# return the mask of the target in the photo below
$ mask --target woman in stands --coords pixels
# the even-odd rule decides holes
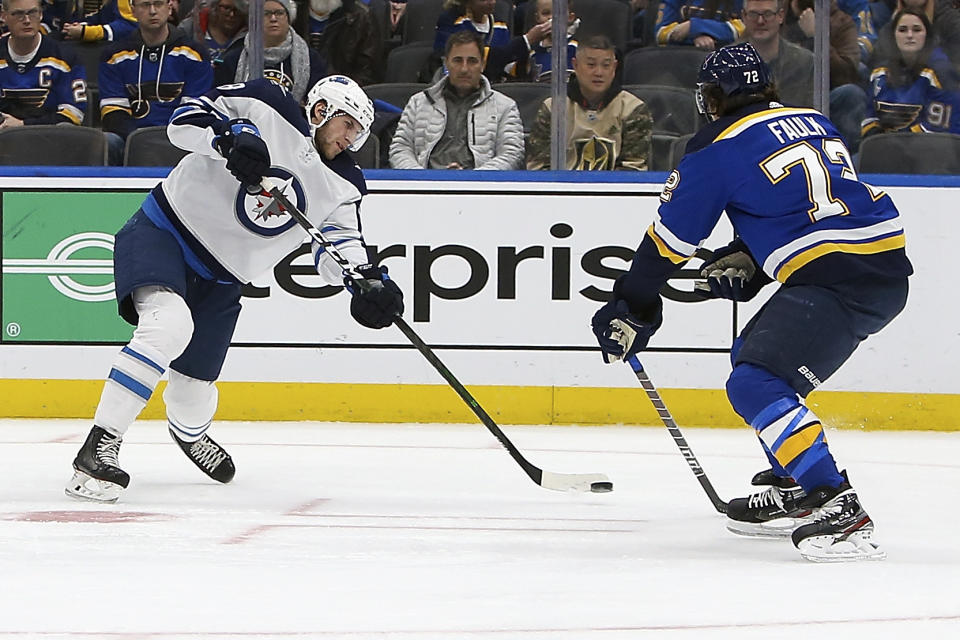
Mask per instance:
[[[897,11],[892,20],[892,30],[887,37],[895,41],[888,49],[892,53],[871,72],[871,95],[862,129],[862,136],[895,131],[960,133],[960,98],[957,75],[943,51],[937,46],[932,35],[931,23],[923,11],[907,8]]]

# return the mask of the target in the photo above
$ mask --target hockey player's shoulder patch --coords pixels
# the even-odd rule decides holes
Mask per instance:
[[[368,193],[363,172],[357,165],[352,157],[346,152],[342,152],[336,156],[331,160],[323,159],[324,163],[337,174],[354,185],[363,197]]]

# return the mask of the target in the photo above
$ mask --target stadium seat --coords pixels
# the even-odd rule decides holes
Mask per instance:
[[[363,169],[378,169],[380,166],[380,157],[379,141],[376,135],[370,135],[360,150],[356,152],[348,151],[350,155],[359,166]]]
[[[424,82],[429,79],[430,71],[428,63],[433,55],[433,42],[414,42],[396,47],[388,54],[386,64],[385,83],[409,83]]]
[[[28,166],[107,166],[107,141],[101,130],[68,124],[60,125],[33,125],[0,130],[0,165],[7,166],[19,165]]]
[[[652,84],[679,87],[692,90],[696,87],[696,80],[700,67],[709,52],[692,47],[677,46],[673,47],[646,47],[632,50],[625,56],[623,81],[624,85]]]
[[[544,83],[510,82],[495,84],[492,88],[511,98],[517,103],[523,125],[524,132],[529,133],[535,121],[538,109],[545,99],[551,96],[551,84]]]
[[[575,9],[577,16],[581,19],[581,24],[575,36],[578,41],[582,43],[588,36],[600,34],[607,35],[620,51],[624,50],[632,28],[632,19],[630,3],[619,0],[585,0],[577,3]],[[655,11],[655,6],[651,9]]]
[[[694,134],[689,134],[680,136],[673,141],[671,147],[669,167],[665,170],[672,170],[678,166],[685,153],[687,144]]]
[[[154,126],[137,129],[130,133],[126,140],[123,162],[124,166],[152,166],[171,167],[176,165],[188,152],[173,145],[168,139],[165,126]]]
[[[861,142],[859,153],[859,171],[863,173],[960,175],[960,135],[945,133],[929,133],[895,132],[868,137]]]
[[[365,91],[371,100],[381,100],[397,107],[402,110],[413,95],[425,89],[429,86],[422,83],[379,83],[364,87]]]
[[[697,110],[694,90],[670,86],[650,85],[627,85],[622,88],[643,100],[649,109],[653,118],[653,128],[655,132],[683,135],[695,132],[703,122]]]
[[[429,42],[432,47],[435,37],[437,20],[442,11],[442,0],[408,0],[407,5],[403,37],[402,42],[406,44],[417,42]]]
[[[650,157],[648,161],[648,169],[651,171],[669,171],[675,168],[671,165],[672,159],[672,146],[679,136],[669,133],[658,133],[654,132],[651,137],[651,148]]]

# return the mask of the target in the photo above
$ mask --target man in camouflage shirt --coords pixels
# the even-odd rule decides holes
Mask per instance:
[[[566,114],[567,122],[567,143],[566,170],[646,170],[651,143],[652,118],[646,105],[634,95],[621,89],[617,76],[618,63],[614,44],[607,36],[593,36],[580,43],[573,63],[574,73],[569,79]],[[550,169],[551,115],[551,99],[548,98],[539,109],[527,146],[527,170]]]

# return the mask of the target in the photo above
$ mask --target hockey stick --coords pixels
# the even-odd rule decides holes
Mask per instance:
[[[627,360],[648,397],[679,448],[684,458],[717,511],[722,514],[727,514],[728,503],[722,500],[718,495],[695,456],[657,390],[643,368],[637,357],[633,354]]]
[[[533,481],[543,488],[560,491],[575,491],[601,493],[612,491],[614,485],[605,474],[576,474],[556,473],[542,470],[528,461],[466,389],[405,321],[401,316],[396,315],[393,322],[420,353],[424,356],[474,413]],[[276,186],[269,185],[265,179],[261,187],[263,194],[271,197],[283,207],[290,216],[304,228],[314,241],[321,245],[342,269],[345,277],[350,278],[361,291],[369,290],[371,285],[357,273],[332,242],[328,241],[323,234]]]

